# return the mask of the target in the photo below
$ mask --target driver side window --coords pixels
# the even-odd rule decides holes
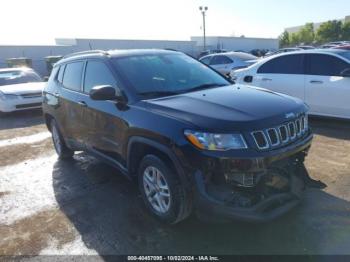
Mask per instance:
[[[84,84],[84,93],[85,93],[89,94],[90,90],[95,86],[104,85],[108,85],[114,87],[118,92],[117,87],[117,82],[107,65],[102,62],[98,61],[88,61],[86,66]]]

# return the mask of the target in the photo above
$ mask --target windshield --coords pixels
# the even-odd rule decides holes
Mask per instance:
[[[149,55],[141,55],[126,57],[115,58],[113,62],[116,67],[117,71],[121,73],[124,78],[131,84],[138,94],[146,98],[183,93],[206,88],[210,88],[220,86],[229,85],[230,83],[222,76],[196,60],[183,54],[151,54]]]
[[[350,51],[346,52],[342,52],[338,53],[340,55],[344,57],[350,62]]]
[[[33,72],[28,71],[28,72],[18,70],[14,70],[12,71],[6,71],[0,72],[0,86],[17,84],[35,82],[41,82],[42,80],[39,75]]]
[[[234,55],[236,56],[242,60],[244,61],[253,60],[259,59],[255,56],[250,54],[244,53],[238,53]]]

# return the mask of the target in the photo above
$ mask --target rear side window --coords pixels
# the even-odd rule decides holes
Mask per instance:
[[[262,65],[258,70],[258,73],[281,74],[304,74],[303,57],[305,56],[301,55],[283,55],[285,56],[278,57],[271,60]]]
[[[116,88],[116,81],[110,70],[103,62],[95,61],[89,61],[87,64],[85,76],[84,87],[84,91],[85,93],[89,93],[91,89],[95,86],[102,85],[109,85],[115,88]]]
[[[316,54],[311,54],[307,56],[308,60],[307,74],[310,75],[331,76],[340,76],[342,72],[346,69],[350,67],[350,65],[344,61],[336,57],[330,55]]]
[[[81,81],[83,69],[84,62],[74,62],[66,65],[63,78],[63,84],[66,88],[77,91],[80,91],[81,87]]]
[[[228,64],[230,64],[234,62],[229,58],[225,56],[219,55],[218,56],[214,56],[211,61],[210,64],[211,65]]]

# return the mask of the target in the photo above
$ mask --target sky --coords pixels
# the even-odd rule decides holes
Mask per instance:
[[[2,0],[0,21],[1,27],[0,44],[54,44],[54,38],[96,38],[119,39],[148,39],[171,40],[189,40],[191,36],[197,36],[202,35],[202,18],[198,6],[208,6],[206,18],[206,27],[207,35],[216,36],[237,36],[274,38],[283,32],[284,28],[304,24],[308,22],[320,22],[335,19],[340,19],[350,14],[349,0],[210,0],[73,0]]]

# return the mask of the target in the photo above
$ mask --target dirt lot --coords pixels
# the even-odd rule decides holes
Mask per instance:
[[[268,224],[256,225],[234,222],[227,224],[204,224],[193,217],[177,226],[171,227],[160,224],[146,213],[135,186],[118,174],[118,171],[83,153],[77,154],[73,161],[63,162],[57,160],[47,130],[41,119],[40,111],[13,114],[0,118],[0,255],[63,254],[96,254],[100,255],[117,254],[228,254],[350,254],[350,122],[325,119],[312,119],[311,124],[316,134],[312,149],[306,163],[308,171],[315,179],[323,181],[328,187],[323,190],[309,189],[301,205],[283,217]]]

